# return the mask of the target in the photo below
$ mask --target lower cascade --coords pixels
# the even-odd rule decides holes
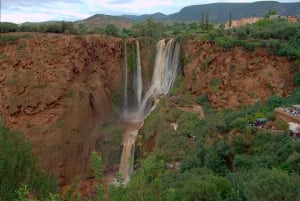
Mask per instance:
[[[162,95],[167,95],[171,87],[174,82],[176,77],[179,64],[180,47],[175,39],[161,39],[156,45],[156,54],[154,70],[153,72],[151,85],[145,93],[134,114],[128,114],[127,125],[128,123],[127,130],[123,134],[123,138],[122,142],[123,148],[120,165],[119,172],[123,178],[125,183],[129,182],[130,175],[133,170],[134,159],[135,145],[136,139],[138,134],[138,130],[142,127],[144,119],[154,108],[156,104],[152,105],[150,101]],[[141,84],[143,82],[139,81],[135,83]],[[142,86],[137,86],[137,88],[142,88]]]

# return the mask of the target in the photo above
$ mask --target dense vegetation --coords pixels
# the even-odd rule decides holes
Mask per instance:
[[[56,192],[56,183],[54,177],[49,177],[37,166],[36,159],[32,157],[31,152],[31,148],[30,144],[26,141],[22,133],[18,131],[10,130],[7,129],[1,121],[0,124],[0,200],[7,201],[18,200],[26,194],[30,194],[35,197],[44,200],[50,195]]]
[[[227,109],[215,110],[207,108],[205,118],[200,120],[196,114],[182,112],[176,108],[177,100],[168,98],[162,99],[156,110],[147,118],[139,136],[136,169],[128,185],[124,186],[111,186],[111,200],[232,200],[300,200],[300,194],[300,141],[292,138],[284,130],[274,132],[250,127],[249,123],[258,117],[266,117],[279,128],[280,123],[274,119],[273,112],[274,107],[295,103],[299,101],[299,88],[297,88],[287,100],[276,96],[271,97],[264,103],[258,103],[250,107],[246,106],[236,112]],[[201,97],[191,97],[180,104],[193,104],[197,102],[206,105],[205,98]],[[178,129],[174,130],[170,124],[171,122],[178,123]],[[150,143],[152,147],[148,148]]]

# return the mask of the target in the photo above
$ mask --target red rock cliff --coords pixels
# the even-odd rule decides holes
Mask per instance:
[[[212,42],[209,42],[186,39],[182,41],[182,48],[184,64],[185,88],[195,94],[207,93],[209,101],[213,107],[230,108],[235,109],[240,107],[244,104],[252,104],[258,101],[264,100],[271,95],[287,96],[294,87],[292,80],[292,76],[290,72],[290,62],[287,58],[268,55],[266,51],[261,49],[257,49],[252,52],[243,50],[243,47],[236,47],[226,50],[222,49]]]
[[[120,63],[122,40],[114,38],[105,38],[98,36],[88,36],[84,37],[69,35],[45,34],[33,34],[26,38],[22,38],[15,42],[1,45],[0,74],[0,115],[5,121],[8,127],[22,130],[32,144],[34,154],[38,156],[41,165],[49,172],[54,171],[58,178],[61,185],[70,182],[74,177],[86,172],[90,153],[94,149],[95,143],[99,136],[93,130],[96,125],[104,124],[111,120],[112,116],[111,97],[119,86],[121,79],[121,70]]]

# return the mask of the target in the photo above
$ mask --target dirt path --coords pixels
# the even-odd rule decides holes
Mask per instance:
[[[194,104],[194,105],[187,106],[183,107],[181,106],[177,106],[177,108],[183,111],[197,114],[200,119],[203,119],[205,115],[204,112],[204,111],[201,105]]]

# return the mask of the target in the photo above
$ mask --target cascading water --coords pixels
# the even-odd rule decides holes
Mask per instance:
[[[125,62],[124,68],[125,68],[124,72],[125,76],[124,91],[124,99],[123,104],[124,102],[123,109],[123,115],[126,116],[127,116],[128,110],[128,68],[127,55],[126,40],[124,43],[124,64]]]
[[[141,104],[142,98],[142,81],[141,66],[140,53],[139,42],[140,41],[136,40],[136,45],[137,55],[136,60],[137,58],[136,63],[136,70],[137,74],[136,81],[136,88],[135,86],[136,90],[137,104],[137,108],[138,110]]]
[[[129,176],[133,169],[134,155],[135,143],[138,131],[143,125],[143,121],[147,114],[151,111],[148,106],[150,104],[150,100],[161,95],[167,95],[176,77],[179,63],[179,58],[180,48],[178,44],[175,39],[163,39],[158,42],[156,46],[156,57],[153,75],[151,85],[145,94],[142,100],[138,106],[138,111],[134,115],[134,119],[130,119],[131,126],[127,126],[130,128],[123,134],[123,149],[120,166],[119,172],[123,177],[126,184],[129,180]],[[140,83],[139,89],[140,91],[140,96],[142,96],[142,81],[140,78],[140,81],[136,81],[136,83]],[[139,50],[137,41],[137,63],[141,62],[140,61]],[[138,76],[135,78],[139,80]],[[140,70],[141,73],[141,67]]]
[[[176,78],[179,61],[180,48],[178,44],[175,39],[169,39],[167,42],[165,38],[164,40],[160,40],[157,44],[156,49],[156,57],[154,71],[153,73],[151,86],[145,94],[140,108],[139,109],[139,113],[137,117],[142,119],[149,113],[149,108],[147,108],[147,104],[148,104],[150,99],[162,95],[167,95],[170,89]]]

